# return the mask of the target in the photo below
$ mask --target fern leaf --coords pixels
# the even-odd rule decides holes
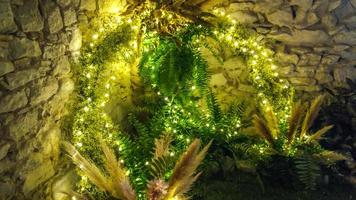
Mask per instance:
[[[214,120],[215,121],[219,121],[221,118],[221,114],[222,112],[219,104],[216,98],[210,89],[207,96],[207,104],[209,111],[212,116]]]
[[[170,160],[168,156],[164,156],[166,157],[162,157],[154,158],[151,162],[150,166],[150,170],[149,172],[151,177],[158,179],[163,178],[164,175],[167,170],[170,166],[171,161]]]
[[[300,157],[295,160],[295,164],[298,176],[298,179],[305,185],[306,189],[310,189],[311,190],[315,189],[317,180],[320,175],[321,172],[320,167],[314,160],[311,155],[305,155],[301,157]]]
[[[161,135],[159,139],[155,139],[154,160],[155,159],[166,156],[169,152],[170,145],[172,141],[172,138],[170,134],[165,133]]]

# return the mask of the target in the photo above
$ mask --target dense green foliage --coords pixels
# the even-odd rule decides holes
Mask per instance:
[[[276,139],[274,151],[266,140],[245,134],[247,128],[251,126],[251,117],[244,114],[249,104],[240,99],[230,105],[228,110],[223,111],[209,85],[209,75],[207,62],[200,53],[200,48],[207,48],[221,61],[225,60],[219,51],[230,48],[235,55],[243,57],[248,66],[251,84],[257,89],[256,99],[259,105],[251,105],[255,107],[262,107],[270,104],[276,113],[277,125],[282,131],[288,130],[287,120],[290,114],[293,90],[286,81],[279,78],[273,70],[274,66],[271,51],[258,44],[258,39],[241,26],[222,23],[210,28],[196,24],[191,24],[171,35],[161,35],[151,31],[147,32],[142,36],[140,30],[131,28],[133,22],[129,21],[118,25],[107,33],[103,34],[94,44],[90,43],[86,44],[80,60],[79,97],[78,109],[73,124],[73,140],[81,153],[92,160],[100,166],[102,162],[101,151],[97,144],[100,139],[105,140],[114,149],[117,156],[127,169],[135,189],[139,195],[139,199],[145,199],[144,189],[149,179],[158,174],[166,179],[170,177],[174,162],[194,138],[200,138],[205,145],[212,139],[213,142],[203,168],[216,167],[218,172],[226,164],[217,158],[223,158],[231,161],[235,167],[251,171],[259,178],[259,167],[275,162],[273,156],[280,155],[285,149],[285,136]],[[108,66],[110,62],[118,62],[119,67],[131,67],[136,56],[140,56],[139,75],[143,83],[141,93],[135,93],[135,103],[125,119],[126,124],[115,124],[108,113],[106,105],[115,90],[110,90],[118,81],[114,75],[118,72]],[[153,160],[152,156],[155,140],[163,133],[170,133],[173,139],[170,155],[163,159]],[[311,160],[301,159],[295,163],[302,181],[312,188],[316,175],[316,169]],[[106,195],[97,191],[86,179],[82,178],[79,189],[99,199],[106,199]],[[323,152],[318,145],[296,142],[292,144],[299,150],[311,154]],[[297,154],[293,153],[282,155],[282,159],[289,160]],[[208,39],[219,43],[218,48],[210,46]],[[148,162],[156,167],[148,167]],[[136,42],[142,39],[142,43]]]

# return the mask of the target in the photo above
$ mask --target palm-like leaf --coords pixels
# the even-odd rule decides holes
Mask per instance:
[[[319,130],[308,138],[307,141],[307,142],[316,141],[320,139],[326,132],[333,128],[333,125],[328,125],[330,126],[323,127],[323,128]]]
[[[207,151],[211,144],[211,142],[207,145],[200,151],[201,140],[195,139],[184,154],[181,157],[174,167],[173,173],[169,181],[168,193],[164,199],[167,200],[177,196],[182,196],[188,191],[189,191],[191,186],[198,177],[200,175],[195,172],[197,168],[204,158],[207,152]]]
[[[278,138],[279,130],[279,125],[276,117],[271,106],[268,106],[265,112],[264,111],[264,115],[266,122],[267,127],[268,125],[268,129],[269,129],[271,134],[274,139]]]
[[[322,94],[321,96],[319,96],[312,102],[310,107],[307,112],[303,122],[301,131],[300,136],[301,139],[303,139],[309,129],[312,125],[318,114],[321,108],[321,107],[324,97]]]
[[[111,185],[106,176],[91,162],[90,162],[86,159],[77,151],[73,145],[67,142],[63,142],[63,144],[64,148],[72,159],[74,163],[75,164],[81,169],[91,182],[97,186],[100,190],[104,191],[108,191]]]
[[[130,200],[134,200],[135,199],[135,195],[134,190],[133,190],[129,180],[124,169],[119,162],[118,162],[114,153],[106,144],[102,142],[102,149],[104,153],[105,157],[104,164],[107,171],[108,172],[111,184],[111,187],[109,191],[113,196],[122,199]]]
[[[104,144],[102,144],[102,149],[105,155],[105,167],[109,175],[109,177],[104,174],[96,165],[86,159],[77,151],[73,145],[67,142],[63,142],[64,149],[66,150],[71,157],[73,161],[83,172],[87,176],[89,180],[101,190],[110,193],[113,197],[118,198],[124,200],[136,200],[135,194],[129,182],[128,178],[125,174],[125,170],[120,165],[117,160],[113,152]]]
[[[253,123],[257,133],[258,133],[260,137],[264,138],[270,145],[274,145],[274,141],[272,133],[271,133],[269,128],[265,120],[261,119],[259,116],[255,115],[253,117]]]
[[[287,137],[288,141],[289,145],[290,144],[294,141],[295,135],[300,125],[304,112],[304,106],[299,102],[293,106],[293,109],[291,115],[289,119],[289,128]]]

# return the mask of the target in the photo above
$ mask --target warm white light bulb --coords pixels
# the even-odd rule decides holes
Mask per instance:
[[[94,40],[98,39],[99,35],[97,34],[93,34],[92,37]]]

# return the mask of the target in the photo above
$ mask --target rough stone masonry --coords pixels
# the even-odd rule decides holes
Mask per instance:
[[[105,0],[0,0],[0,199],[60,199],[64,197],[53,196],[52,188],[63,183],[56,181],[61,173],[59,142],[63,136],[60,126],[61,119],[67,113],[65,104],[67,103],[74,88],[71,71],[71,61],[81,48],[81,32],[78,26],[86,21],[105,5]],[[276,59],[280,64],[279,72],[281,76],[289,79],[299,92],[319,92],[324,86],[333,87],[346,86],[346,78],[356,79],[356,0],[227,0],[225,5],[220,8],[224,10],[240,23],[248,25],[267,40],[274,41],[272,47],[276,54]],[[235,98],[242,94],[251,93],[253,90],[246,81],[246,72],[243,61],[239,58],[232,57],[225,60],[225,64],[221,65],[212,58],[208,58],[213,73],[211,85],[220,90],[219,99]]]

